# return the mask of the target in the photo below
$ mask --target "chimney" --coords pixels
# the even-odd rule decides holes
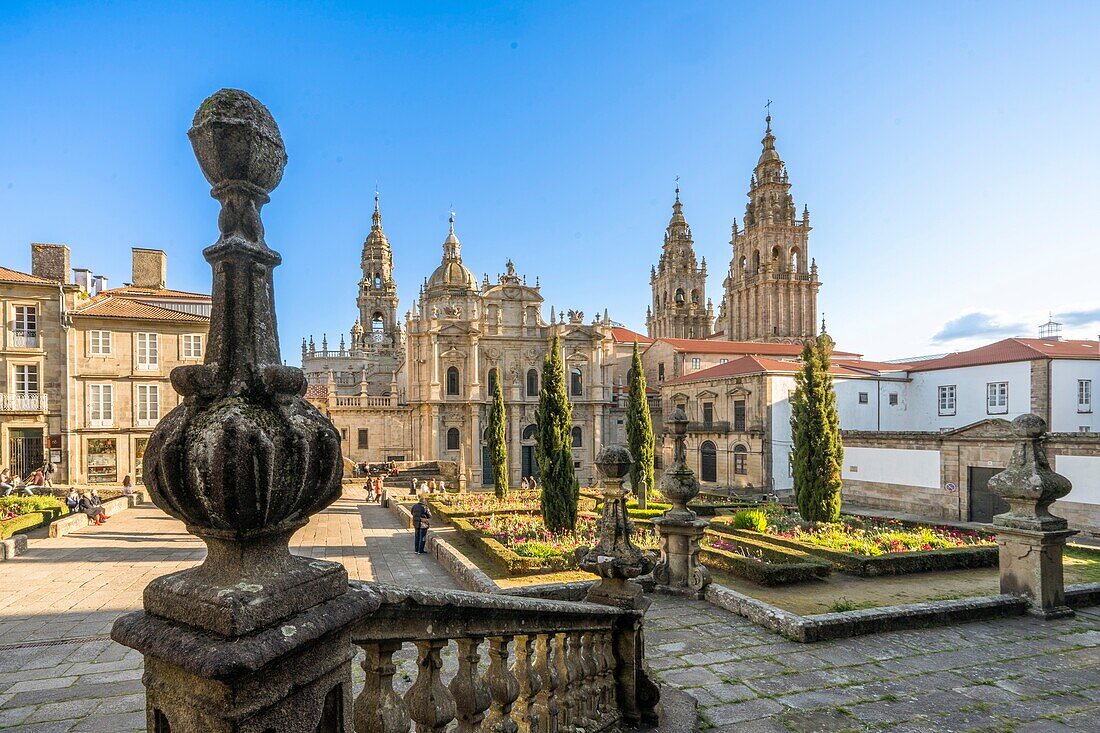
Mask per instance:
[[[31,243],[32,274],[36,276],[62,283],[68,283],[70,267],[70,251],[68,246],[59,244]]]
[[[165,252],[161,250],[134,247],[132,251],[132,286],[147,289],[166,289],[167,256]]]
[[[96,295],[100,294],[108,289],[108,277],[101,275],[94,275],[92,284],[94,292],[91,294]]]
[[[75,268],[72,270],[73,276],[73,282],[84,292],[90,295],[92,290],[92,271],[85,268]]]

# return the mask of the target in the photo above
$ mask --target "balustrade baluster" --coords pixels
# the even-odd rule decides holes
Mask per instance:
[[[583,640],[587,634],[582,632],[572,632],[570,636],[570,647],[576,661],[577,669],[577,680],[578,698],[580,702],[580,709],[583,720],[583,724],[586,729],[593,727],[596,723],[592,692],[593,692],[591,663],[585,656]]]
[[[590,716],[592,720],[598,723],[602,721],[605,710],[603,706],[602,694],[601,657],[595,653],[595,638],[597,631],[587,631],[582,638],[582,658],[586,665],[586,688],[588,692]]]
[[[540,681],[540,688],[531,707],[538,715],[538,733],[558,733],[558,714],[559,710],[556,695],[559,685],[558,671],[553,658],[554,650],[554,636],[550,634],[540,634],[536,639],[536,656],[535,668]]]
[[[557,646],[554,661],[558,672],[559,682],[558,694],[559,704],[559,726],[562,731],[573,731],[577,724],[576,707],[574,700],[574,693],[572,677],[572,666],[569,661],[567,635],[563,633],[556,634]]]
[[[408,733],[410,720],[405,703],[393,688],[392,679],[396,671],[391,657],[404,645],[399,641],[360,644],[366,654],[361,664],[366,676],[364,687],[354,704],[354,726],[356,733]]]
[[[416,724],[416,733],[443,733],[449,723],[456,717],[456,707],[455,700],[441,679],[440,670],[442,666],[441,651],[448,643],[447,639],[438,640],[434,639],[415,642],[418,649],[418,677],[407,692],[404,699],[409,711],[409,715]]]
[[[614,713],[618,709],[617,701],[615,668],[616,664],[614,653],[614,637],[612,631],[602,631],[600,635],[600,652],[604,672],[603,677],[603,691],[606,709]]]
[[[536,709],[535,698],[542,685],[539,675],[534,666],[534,635],[516,635],[515,640],[515,662],[512,669],[519,681],[519,696],[513,708],[512,718],[517,722],[520,733],[539,733],[539,714]]]
[[[480,726],[490,705],[491,697],[488,684],[480,677],[478,668],[480,657],[478,649],[483,639],[479,637],[464,639],[457,639],[458,653],[458,671],[448,687],[456,702],[458,724],[454,733],[474,733],[481,730]]]
[[[508,637],[489,637],[488,642],[489,667],[485,675],[491,694],[491,703],[488,714],[483,724],[483,730],[489,733],[517,733],[518,727],[511,715],[512,706],[519,694],[520,688],[518,680],[509,667]]]

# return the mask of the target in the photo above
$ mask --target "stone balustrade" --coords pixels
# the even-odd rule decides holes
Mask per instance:
[[[423,591],[352,581],[352,588],[379,596],[379,607],[353,624],[350,639],[364,651],[365,684],[353,704],[355,733],[406,733],[414,723],[417,731],[443,731],[456,720],[455,732],[555,733],[582,729],[588,733],[613,730],[621,723],[636,724],[644,712],[630,691],[642,612],[589,603],[569,602],[456,591]],[[403,697],[394,690],[394,655],[408,643],[416,647],[418,675]],[[459,664],[450,682],[442,680],[442,654],[453,642]]]

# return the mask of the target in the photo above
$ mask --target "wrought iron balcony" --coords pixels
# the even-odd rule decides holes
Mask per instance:
[[[687,430],[690,433],[710,433],[727,434],[732,432],[731,422],[726,421],[696,421],[688,423]]]
[[[38,348],[39,344],[39,333],[35,330],[8,330],[8,346],[12,348]]]
[[[32,413],[43,413],[48,411],[48,396],[44,393],[29,393],[9,395],[0,394],[0,412],[9,413],[15,412]]]

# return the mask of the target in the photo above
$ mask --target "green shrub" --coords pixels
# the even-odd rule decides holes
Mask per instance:
[[[544,542],[536,541],[532,540],[519,543],[513,545],[512,550],[518,555],[522,557],[544,558],[557,557],[563,557],[563,553],[559,549],[555,548]]]
[[[62,511],[56,508],[29,512],[8,520],[0,520],[0,539],[6,539],[15,534],[47,524],[61,516]]]
[[[856,605],[851,600],[842,597],[842,598],[834,602],[829,609],[830,612],[847,612],[856,610]]]
[[[52,496],[44,495],[36,496],[10,496],[0,498],[0,509],[13,509],[18,515],[37,511],[51,510],[68,507],[60,500]]]
[[[762,511],[758,509],[744,509],[735,513],[733,521],[733,525],[735,529],[750,530],[763,533],[767,530],[768,522],[767,515]]]

